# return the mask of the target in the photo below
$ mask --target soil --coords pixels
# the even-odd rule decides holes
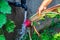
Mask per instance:
[[[15,40],[17,35],[17,29],[21,29],[21,24],[22,26],[24,16],[23,13],[24,10],[23,9],[18,7],[13,7],[15,6],[11,5],[12,10],[12,14],[8,15],[7,14],[8,19],[10,19],[14,21],[16,25],[15,31],[14,32],[9,34],[10,33],[5,32],[6,40]]]

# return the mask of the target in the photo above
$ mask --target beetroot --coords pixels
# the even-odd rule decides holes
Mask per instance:
[[[31,26],[31,22],[28,18],[24,23],[26,27],[30,27]]]

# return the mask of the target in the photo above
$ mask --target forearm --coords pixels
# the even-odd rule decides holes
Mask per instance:
[[[41,5],[42,6],[43,6],[47,7],[52,1],[53,0],[44,0]]]

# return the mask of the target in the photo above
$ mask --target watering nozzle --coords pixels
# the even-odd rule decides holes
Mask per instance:
[[[26,0],[21,0],[21,3],[17,2],[12,2],[8,1],[8,3],[16,7],[21,7],[25,9],[26,11],[27,9]]]

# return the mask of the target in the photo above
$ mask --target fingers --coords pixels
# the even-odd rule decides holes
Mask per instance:
[[[43,11],[44,8],[42,7],[41,6],[38,10],[39,14]]]
[[[40,9],[39,7],[39,11],[38,9],[39,13],[43,13],[41,12],[47,9],[46,7],[41,7]]]
[[[42,13],[42,11],[46,10],[47,7],[42,6],[41,5],[38,9],[37,13],[39,17]]]

